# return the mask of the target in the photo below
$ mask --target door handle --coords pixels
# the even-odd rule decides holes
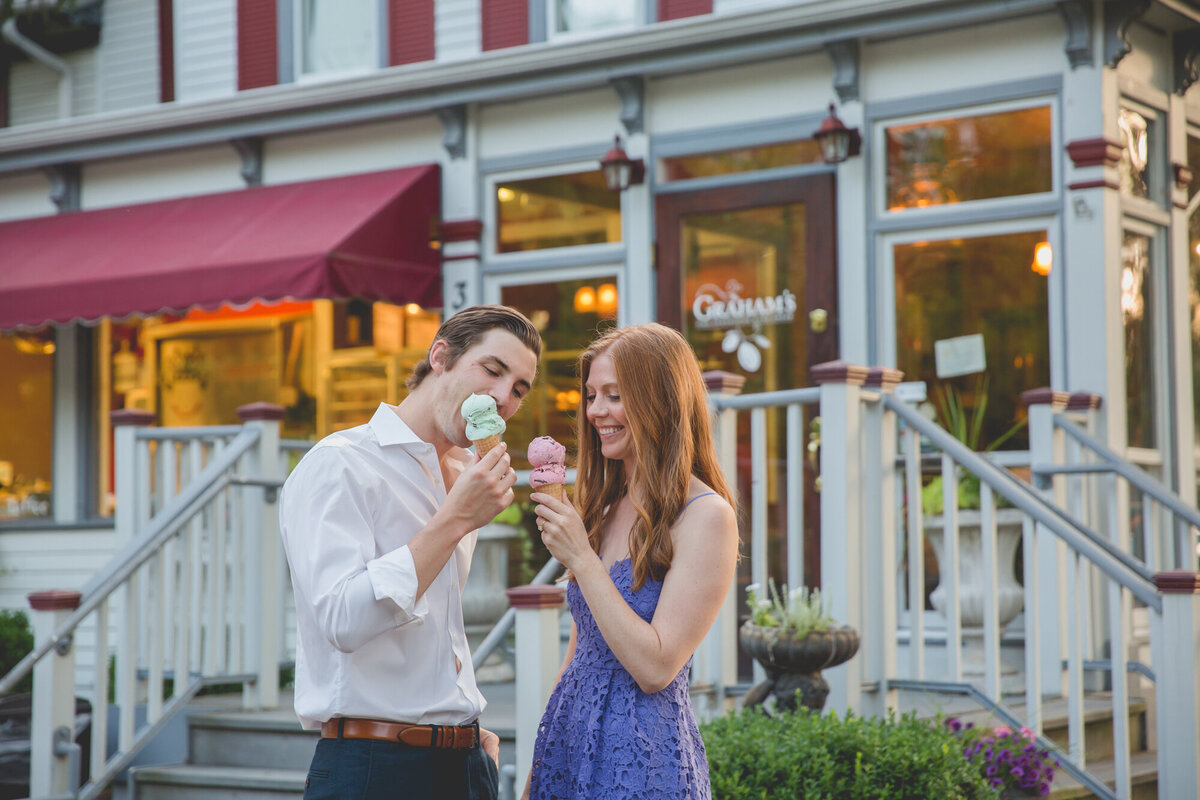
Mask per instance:
[[[823,333],[827,329],[828,321],[828,312],[822,308],[817,308],[809,312],[809,322],[811,331],[817,333]]]

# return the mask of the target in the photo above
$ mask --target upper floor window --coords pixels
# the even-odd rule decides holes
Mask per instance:
[[[644,17],[644,0],[545,0],[548,4],[547,13],[551,37],[579,33],[599,33],[636,26]]]
[[[1052,115],[1050,105],[1039,106],[888,126],[884,132],[886,151],[886,209],[895,211],[979,200],[1045,193],[1053,189],[1052,150]]]
[[[659,160],[658,180],[665,182],[801,165],[822,163],[820,149],[814,139],[742,147],[687,155],[666,157]]]
[[[496,252],[503,253],[562,247],[620,242],[622,237],[620,194],[607,189],[601,171],[592,171],[498,182],[495,189]]]
[[[379,0],[295,0],[296,71],[298,79],[366,71],[376,68],[380,64],[378,23],[380,18]]]
[[[1156,136],[1157,119],[1155,113],[1148,109],[1137,109],[1126,106],[1120,109],[1118,119],[1122,148],[1121,158],[1118,167],[1120,178],[1120,189],[1123,194],[1134,197],[1149,199],[1154,188],[1152,166],[1158,158]]]

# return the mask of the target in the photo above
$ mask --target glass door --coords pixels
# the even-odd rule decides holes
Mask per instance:
[[[656,200],[659,320],[678,328],[693,346],[703,370],[721,370],[745,377],[744,394],[810,386],[810,366],[838,358],[838,327],[833,174],[823,175],[747,184],[723,189],[660,194]],[[788,515],[802,512],[786,507],[786,428],[784,411],[778,408],[767,413],[768,575],[777,582],[814,587],[819,584],[819,507],[813,462],[804,465],[803,578],[785,574],[788,561],[786,534]],[[739,415],[737,489],[744,504],[750,497],[750,418],[744,413]],[[814,407],[804,413],[803,430],[791,432],[808,443],[817,411]],[[749,558],[739,568],[739,586],[750,583]],[[747,546],[749,530],[742,533]]]

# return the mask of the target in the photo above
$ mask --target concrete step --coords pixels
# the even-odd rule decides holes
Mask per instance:
[[[300,800],[303,796],[307,770],[299,770],[197,765],[175,765],[166,767],[140,767],[130,771],[131,796],[136,800]]]
[[[1143,751],[1132,754],[1130,761],[1131,783],[1131,800],[1158,800],[1157,780],[1157,754],[1153,751]],[[1056,774],[1049,800],[1095,800],[1097,796],[1064,771],[1059,770]],[[1115,770],[1114,763],[1111,758],[1097,761],[1088,760],[1087,770],[1112,788],[1114,784]]]
[[[218,712],[192,715],[189,722],[189,762],[196,765],[242,767],[258,767],[265,764],[284,770],[308,770],[319,736],[318,732],[304,730],[291,708],[277,711],[249,712]]]

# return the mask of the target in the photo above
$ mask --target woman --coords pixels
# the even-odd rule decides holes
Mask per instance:
[[[705,388],[693,352],[679,333],[656,323],[608,331],[581,355],[582,404],[578,422],[579,459],[574,506],[541,493],[532,494],[546,547],[568,570],[567,597],[573,620],[566,658],[538,731],[527,794],[533,799],[710,798],[707,761],[688,697],[690,657],[711,627],[732,583],[737,558],[738,534],[731,493],[721,473],[712,440]]]

